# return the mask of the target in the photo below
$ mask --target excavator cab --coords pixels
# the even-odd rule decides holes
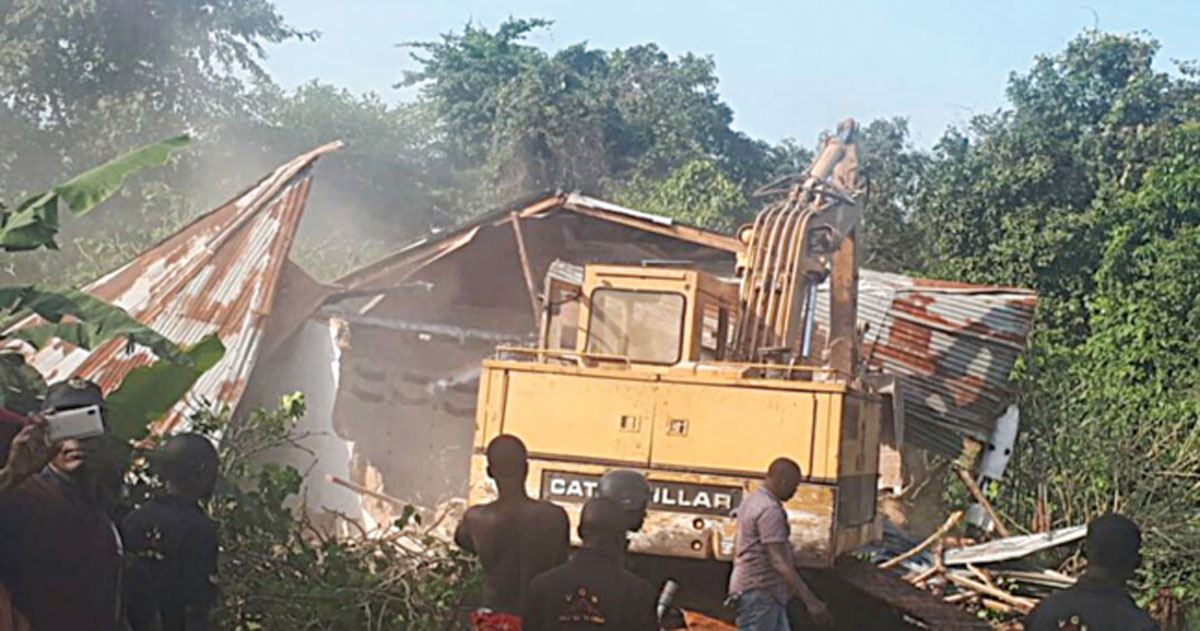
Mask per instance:
[[[558,351],[578,351],[583,362],[621,361],[639,369],[654,371],[677,365],[725,359],[732,339],[737,310],[737,286],[701,271],[676,268],[593,265],[584,267],[582,277],[576,284],[551,270],[546,283],[546,294],[552,298],[543,329],[541,348]]]

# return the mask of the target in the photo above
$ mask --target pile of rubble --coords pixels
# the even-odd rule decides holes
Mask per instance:
[[[1020,621],[1051,593],[1073,586],[1085,565],[1078,544],[1087,536],[1086,524],[1051,530],[1049,516],[1039,514],[1033,525],[1038,532],[1032,532],[1000,517],[966,470],[955,466],[959,477],[994,530],[994,535],[979,533],[978,540],[954,534],[966,516],[965,511],[955,511],[931,535],[920,541],[909,539],[887,522],[882,542],[866,550],[868,560],[887,572],[949,603],[957,605],[982,618],[992,621],[997,628],[1016,631],[1022,629]],[[1179,600],[1165,588],[1147,608],[1164,630],[1182,628]],[[1023,532],[1014,536],[1008,529],[1009,524]]]
[[[992,612],[1002,619],[1018,619],[1030,612],[1040,600],[1053,592],[1073,585],[1079,562],[1077,555],[1070,555],[1060,566],[1048,568],[1028,560],[1038,552],[1080,541],[1086,534],[1086,526],[1074,526],[1046,532],[1006,537],[980,543],[949,535],[964,518],[963,511],[955,511],[937,531],[919,543],[910,542],[892,528],[886,529],[884,540],[870,551],[874,561],[883,569],[898,573],[909,583],[943,598],[946,602],[958,604],[971,610]]]

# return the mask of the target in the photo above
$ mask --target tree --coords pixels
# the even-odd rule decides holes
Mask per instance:
[[[1153,163],[1137,190],[1123,193],[1104,208],[1118,225],[1107,237],[1094,279],[1096,290],[1089,300],[1089,337],[1081,346],[1058,352],[1057,374],[1043,371],[1027,382],[1029,394],[1040,399],[1042,411],[1024,437],[1020,487],[1028,493],[1038,480],[1048,485],[1052,501],[1065,518],[1078,521],[1107,510],[1119,510],[1137,518],[1146,534],[1146,573],[1154,583],[1181,588],[1189,601],[1200,600],[1200,553],[1200,529],[1195,508],[1200,505],[1200,490],[1194,483],[1200,472],[1200,393],[1194,384],[1200,383],[1200,300],[1195,289],[1200,286],[1200,169],[1193,157],[1200,148],[1200,123],[1190,123],[1167,134],[1178,153]]]
[[[211,166],[224,164],[210,150],[231,138],[222,134],[222,123],[234,117],[253,118],[247,80],[266,81],[261,63],[265,44],[316,36],[290,28],[268,0],[60,0],[0,0],[5,21],[0,43],[0,123],[6,135],[0,149],[0,191],[14,197],[49,188],[84,165],[98,163],[150,137],[165,137],[191,128],[198,137],[197,149],[123,190],[102,219],[86,217],[62,228],[64,243],[73,245],[76,238],[87,238],[87,248],[70,247],[50,257],[35,253],[10,262],[11,275],[21,282],[44,278],[50,268],[59,274],[73,270],[72,280],[85,280],[105,271],[204,209],[205,194],[222,188],[212,181],[198,182],[212,173]],[[244,185],[240,180],[223,194]]]
[[[0,60],[0,100],[14,113],[29,120],[34,127],[69,128],[96,116],[107,117],[109,109],[116,108],[118,115],[140,114],[135,118],[124,118],[125,126],[138,125],[146,114],[169,115],[177,125],[228,112],[231,103],[226,97],[239,91],[238,73],[262,79],[267,76],[259,62],[264,56],[263,44],[316,37],[288,26],[269,0],[154,0],[41,2],[33,0],[6,0],[0,4],[6,18],[3,51]]]
[[[928,163],[927,157],[910,146],[907,119],[898,117],[891,119],[878,119],[864,126],[859,139],[862,174],[867,178],[869,188],[860,229],[861,266],[880,271],[903,272],[920,267],[918,230],[911,225],[914,202],[922,188],[925,169]]]
[[[618,202],[633,208],[674,218],[686,223],[714,230],[730,233],[740,225],[753,220],[753,212],[741,188],[710,161],[696,160],[681,167],[664,180],[658,181],[639,177],[617,198]]]
[[[1137,37],[1088,32],[1072,41],[1060,55],[1039,57],[1028,74],[1012,74],[1007,92],[1014,109],[974,118],[968,131],[950,131],[935,147],[933,160],[921,186],[914,217],[924,236],[923,257],[929,275],[970,281],[1034,287],[1051,301],[1044,315],[1048,324],[1076,342],[1087,334],[1085,298],[1094,289],[1092,281],[1108,226],[1091,209],[1098,197],[1137,185],[1143,146],[1152,128],[1170,125],[1187,116],[1195,107],[1198,84],[1187,78],[1174,78],[1151,67],[1158,43]]]
[[[1146,535],[1145,587],[1177,587],[1190,602],[1200,601],[1200,578],[1195,550],[1200,539],[1195,510],[1200,463],[1195,457],[1200,399],[1194,387],[1198,371],[1195,333],[1200,316],[1195,297],[1200,267],[1200,174],[1193,160],[1200,146],[1196,107],[1200,84],[1190,71],[1174,76],[1152,68],[1158,44],[1145,38],[1088,32],[1072,41],[1061,54],[1039,57],[1030,72],[1011,75],[1008,92],[1012,108],[976,118],[967,131],[952,130],[939,142],[923,173],[910,215],[920,232],[922,271],[941,278],[1037,288],[1041,297],[1033,341],[1016,374],[1023,424],[1008,487],[997,500],[1002,511],[1021,520],[1034,514],[1039,487],[1047,491],[1056,525],[1077,524],[1105,511],[1120,510],[1142,522]]]
[[[439,42],[409,43],[422,69],[407,73],[401,85],[420,85],[422,97],[431,104],[439,119],[446,155],[459,171],[477,173],[479,186],[493,189],[492,201],[541,192],[547,189],[582,190],[595,194],[618,191],[635,180],[661,180],[694,161],[709,161],[747,193],[766,180],[777,165],[771,147],[731,130],[732,112],[719,98],[713,60],[688,54],[673,59],[651,44],[610,51],[591,49],[579,43],[551,55],[523,42],[528,33],[551,24],[544,20],[508,20],[494,32],[470,24],[460,33],[444,34]]]

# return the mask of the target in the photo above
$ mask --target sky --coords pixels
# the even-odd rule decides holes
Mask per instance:
[[[770,142],[793,137],[807,144],[846,115],[866,121],[881,117],[907,116],[916,146],[930,147],[950,125],[962,126],[975,114],[991,112],[1005,105],[1004,90],[1010,72],[1028,70],[1037,54],[1054,53],[1085,29],[1095,26],[1110,32],[1146,31],[1163,44],[1157,65],[1168,71],[1172,59],[1200,60],[1200,0],[1041,0],[932,2],[921,0],[796,0],[779,2],[684,0],[275,0],[278,9],[294,27],[322,32],[317,42],[292,42],[270,47],[266,66],[280,84],[291,87],[316,79],[360,92],[372,91],[395,103],[415,97],[413,91],[392,88],[406,70],[418,67],[397,43],[433,40],[470,22],[493,29],[508,17],[552,19],[554,24],[528,41],[551,52],[582,41],[604,50],[654,41],[672,56],[689,52],[714,57],[722,98],[733,108],[736,129]]]

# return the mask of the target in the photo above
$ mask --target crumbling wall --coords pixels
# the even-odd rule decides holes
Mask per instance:
[[[339,524],[337,514],[361,521],[363,508],[358,494],[327,481],[326,476],[331,475],[351,480],[351,455],[354,445],[334,432],[333,415],[341,372],[340,323],[310,318],[269,356],[260,360],[240,405],[238,417],[257,407],[272,408],[278,405],[280,397],[298,391],[305,395],[307,413],[295,429],[302,437],[295,447],[279,448],[263,456],[264,460],[292,466],[306,475],[302,495],[298,502],[306,506],[316,522],[330,531],[344,531],[344,524]]]

